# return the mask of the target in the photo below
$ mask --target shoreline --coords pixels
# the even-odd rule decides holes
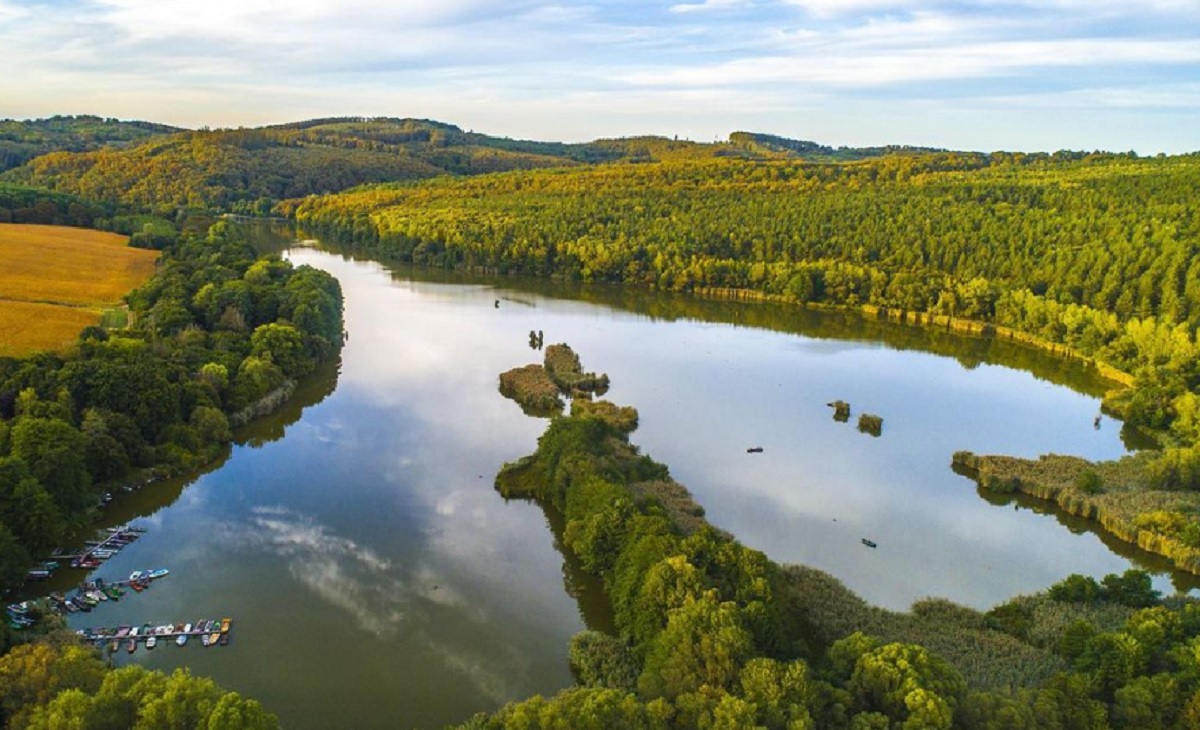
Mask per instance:
[[[1055,505],[1065,513],[1085,520],[1099,531],[1168,561],[1180,570],[1200,577],[1200,546],[1189,545],[1180,535],[1184,510],[1200,512],[1200,494],[1194,492],[1150,490],[1141,482],[1146,456],[1133,454],[1114,461],[1092,462],[1078,457],[1048,454],[1032,459],[1000,455],[980,455],[960,450],[952,456],[952,470],[974,481],[982,491],[998,494],[1020,494]],[[1136,513],[1130,506],[1136,500]]]

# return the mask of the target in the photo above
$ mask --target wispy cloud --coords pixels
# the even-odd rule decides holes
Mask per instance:
[[[1013,113],[1029,115],[1019,130],[997,128],[983,107],[976,108],[978,148],[1064,146],[1036,130],[1049,127],[1042,104],[1020,107],[1021,99],[1059,93],[1082,102],[1088,89],[1105,88],[1114,93],[1095,96],[1086,134],[1108,133],[1116,149],[1150,141],[1130,139],[1130,126],[1102,116],[1121,98],[1131,99],[1200,77],[1200,4],[1190,0],[807,0],[700,0],[652,5],[623,0],[599,4],[567,4],[538,0],[411,0],[403,3],[260,0],[77,0],[36,6],[0,0],[0,114],[18,116],[85,111],[198,125],[237,125],[332,114],[377,113],[436,117],[485,131],[528,137],[574,139],[687,129],[722,136],[735,128],[755,128],[795,135],[829,124],[850,106],[870,102],[875,131],[873,140],[829,139],[831,143],[905,141],[921,130],[895,127],[894,105],[933,105],[961,115],[969,98],[1008,99]],[[1157,142],[1174,150],[1200,147],[1198,125],[1178,123],[1164,140],[1165,117],[1150,118],[1163,103],[1144,109]],[[690,93],[716,97],[717,110],[698,109]],[[662,95],[656,102],[643,96],[646,89]],[[1097,146],[1098,138],[1086,138],[1079,145]]]
[[[252,510],[253,530],[245,534],[246,539],[285,559],[291,575],[314,592],[319,598],[351,614],[362,628],[378,636],[395,634],[407,614],[410,591],[393,571],[391,563],[370,549],[349,539],[337,536],[313,519],[279,507],[259,507]]]

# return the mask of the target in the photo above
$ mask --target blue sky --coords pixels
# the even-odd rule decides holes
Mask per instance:
[[[546,2],[542,0],[413,0],[396,2],[287,0],[0,0],[0,117],[24,118],[76,113],[151,120],[191,127],[253,126],[321,116],[374,115],[429,117],[490,134],[564,141],[656,133],[709,142],[737,130],[761,131],[836,145],[909,144],[983,150],[1132,149],[1142,153],[1200,151],[1200,0],[685,0],[678,2]]]

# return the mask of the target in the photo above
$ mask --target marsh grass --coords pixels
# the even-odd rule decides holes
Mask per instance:
[[[981,456],[966,452],[956,452],[951,464],[956,472],[975,480],[982,490],[1004,493],[1018,492],[1055,503],[1067,513],[1098,522],[1111,534],[1142,549],[1168,558],[1178,568],[1200,575],[1200,492],[1153,489],[1149,468],[1157,454],[1143,452],[1124,457],[1118,460],[1093,463],[1078,457],[1049,454],[1032,460],[1006,456]]]
[[[871,605],[830,574],[808,566],[788,565],[782,568],[783,598],[790,619],[808,628],[810,645],[822,651],[834,641],[857,631],[874,636],[884,641],[922,644],[954,666],[974,690],[1013,689],[1038,686],[1057,671],[1065,668],[1065,663],[1054,653],[987,626],[985,614],[943,599],[924,599],[914,603],[911,612],[902,613]]]
[[[499,377],[500,392],[506,397],[516,401],[529,416],[547,417],[559,413],[564,405],[558,387],[542,365],[531,364],[501,373]]]

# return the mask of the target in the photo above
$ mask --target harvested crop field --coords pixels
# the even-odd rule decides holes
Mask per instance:
[[[57,351],[63,349],[74,341],[81,330],[99,322],[100,313],[90,309],[66,306],[21,302],[0,301],[0,356],[18,356],[39,351]]]
[[[126,237],[111,233],[66,227],[16,224],[0,224],[0,355],[22,355],[41,350],[58,350],[70,344],[84,327],[99,323],[103,310],[120,305],[125,294],[148,279],[154,272],[158,252],[128,248]]]

